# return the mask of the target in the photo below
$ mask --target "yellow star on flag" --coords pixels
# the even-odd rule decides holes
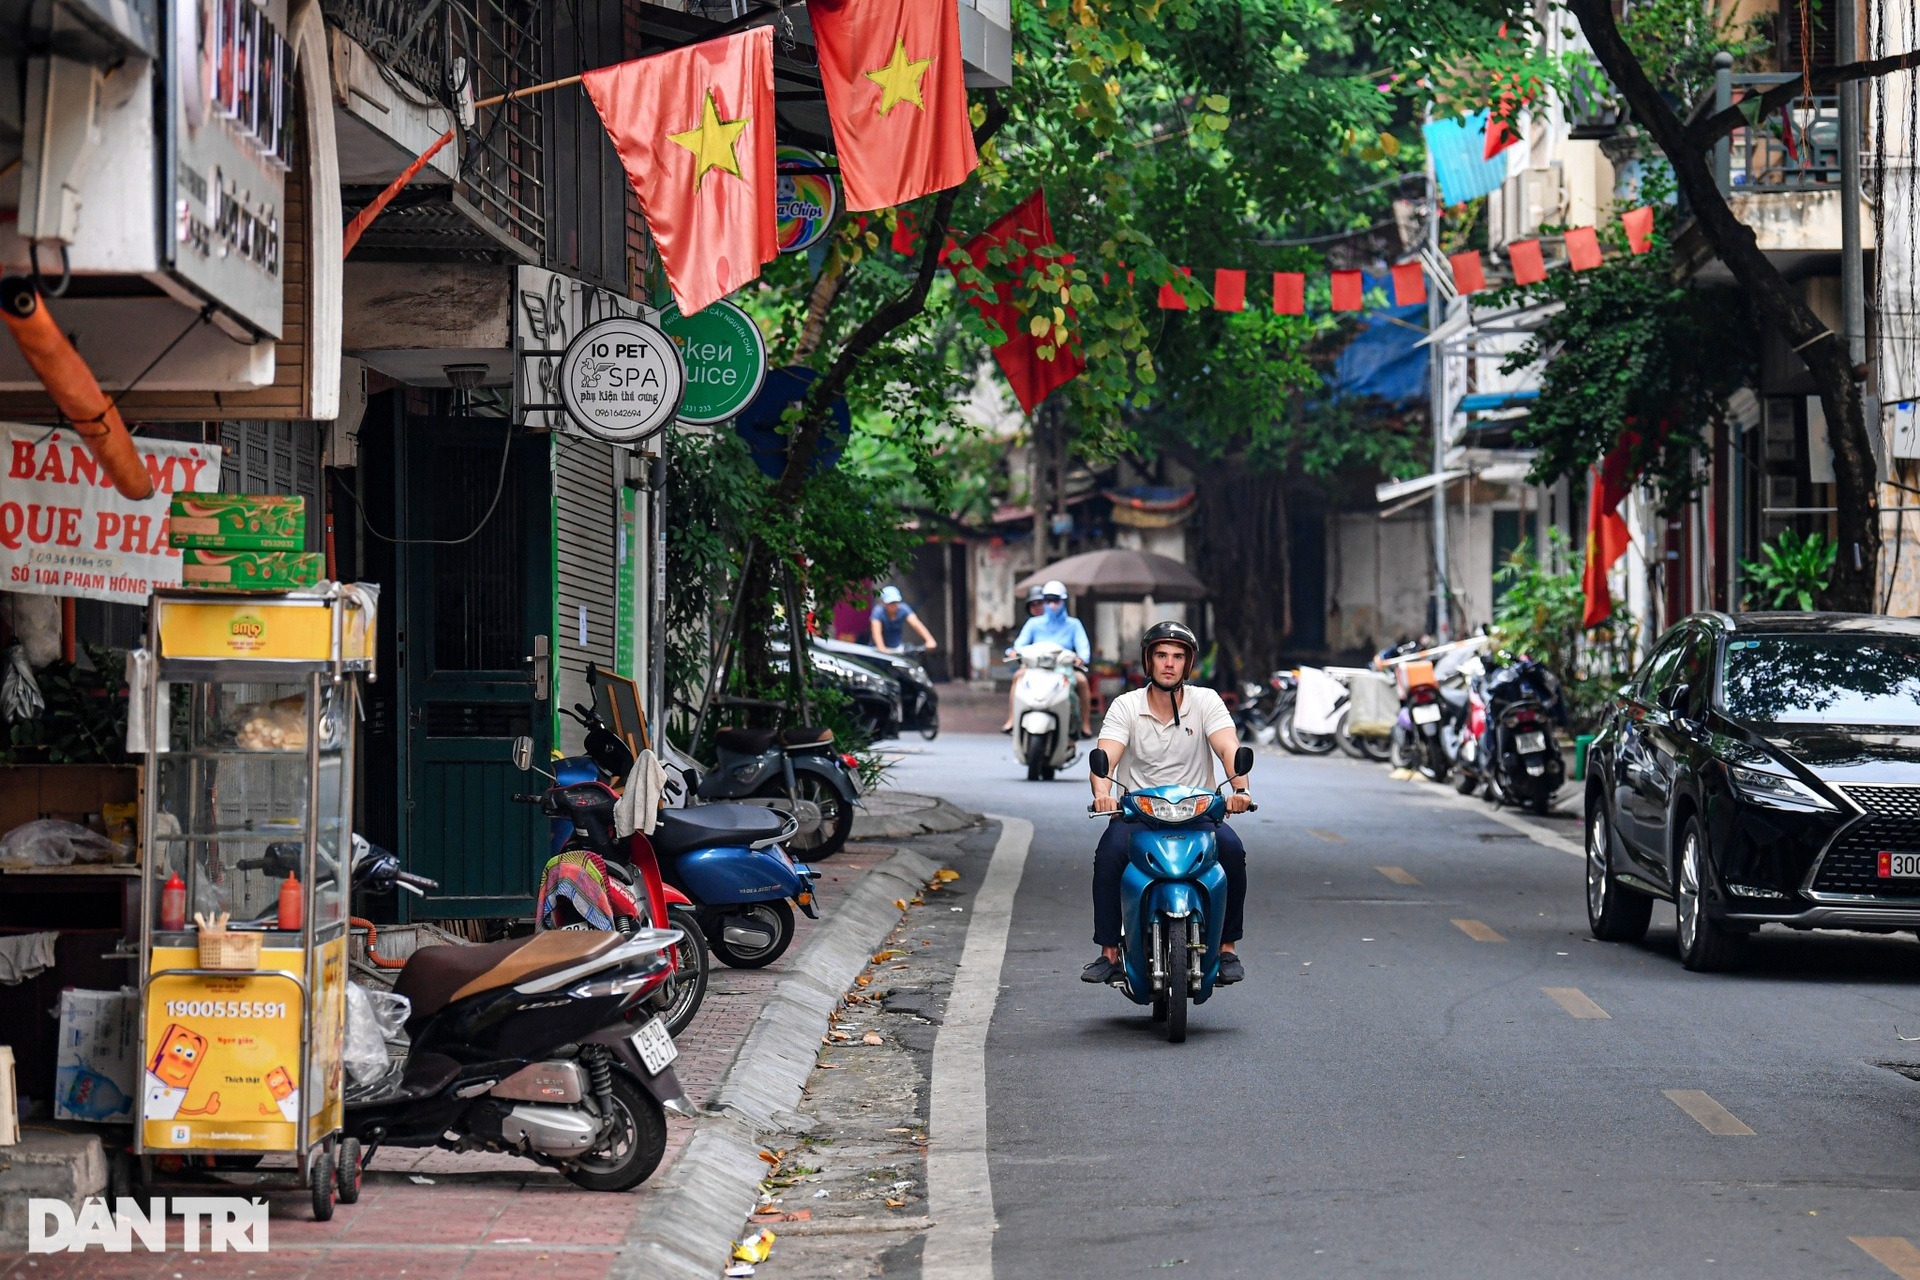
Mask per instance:
[[[883,94],[877,112],[884,117],[900,101],[907,101],[924,111],[923,92],[923,77],[933,59],[908,59],[903,39],[897,37],[892,57],[886,65],[864,73],[865,77],[880,86]]]
[[[738,138],[750,122],[750,117],[724,122],[720,117],[710,88],[705,95],[700,122],[694,129],[668,136],[669,140],[693,153],[696,165],[695,185],[698,190],[708,170],[719,169],[738,177],[742,176],[735,148]]]

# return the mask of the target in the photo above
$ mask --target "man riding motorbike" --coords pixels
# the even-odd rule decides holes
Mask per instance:
[[[1210,753],[1218,757],[1232,784],[1226,812],[1244,813],[1252,803],[1246,776],[1232,774],[1232,759],[1240,744],[1231,716],[1217,692],[1185,683],[1197,658],[1197,639],[1182,622],[1164,621],[1149,627],[1141,639],[1142,663],[1150,684],[1118,696],[1108,710],[1097,742],[1110,761],[1110,778],[1091,777],[1095,812],[1114,813],[1119,806],[1112,790],[1114,779],[1128,790],[1176,784],[1205,789],[1216,786]],[[1103,953],[1083,970],[1082,981],[1103,984],[1121,975],[1121,888],[1134,822],[1115,816],[1102,835],[1096,850],[1093,882],[1095,941]],[[1244,845],[1230,824],[1220,823],[1215,834],[1218,860],[1227,877],[1228,891],[1217,985],[1242,981],[1245,969],[1234,948],[1242,933],[1247,882]]]
[[[1069,613],[1067,607],[1068,593],[1064,583],[1052,579],[1037,590],[1043,609],[1028,618],[1011,648],[1018,649],[1035,643],[1052,642],[1074,654],[1078,663],[1074,675],[1074,684],[1080,719],[1079,737],[1090,737],[1090,685],[1084,670],[1090,658],[1090,644],[1083,624]],[[1010,689],[1008,721],[1002,727],[1002,733],[1011,733],[1015,711],[1014,694]],[[1030,592],[1029,606],[1034,597]]]
[[[905,601],[897,586],[883,587],[870,613],[870,630],[873,647],[888,653],[903,652],[906,642],[906,629],[910,627],[918,636],[921,644],[930,652],[939,648],[935,638]]]

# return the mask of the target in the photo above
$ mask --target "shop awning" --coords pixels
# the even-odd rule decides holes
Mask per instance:
[[[1400,481],[1383,483],[1376,486],[1376,500],[1382,505],[1392,504],[1402,499],[1430,492],[1437,485],[1468,476],[1469,472],[1465,470],[1449,470],[1436,474],[1431,474]]]

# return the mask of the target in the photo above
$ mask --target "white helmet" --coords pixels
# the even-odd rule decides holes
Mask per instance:
[[[1069,593],[1064,583],[1059,580],[1049,580],[1042,587],[1040,593],[1043,598],[1067,600]]]

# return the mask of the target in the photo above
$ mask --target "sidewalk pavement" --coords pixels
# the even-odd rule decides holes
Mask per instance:
[[[935,864],[889,845],[856,841],[815,867],[821,920],[798,919],[795,942],[780,960],[761,970],[734,970],[715,961],[703,1009],[681,1037],[675,1070],[690,1099],[711,1113],[698,1119],[668,1118],[668,1146],[658,1173],[631,1194],[598,1194],[578,1189],[555,1172],[511,1155],[384,1149],[375,1155],[357,1205],[339,1205],[332,1223],[313,1223],[305,1194],[271,1197],[271,1254],[186,1253],[180,1249],[179,1219],[173,1219],[169,1253],[0,1256],[0,1276],[8,1280],[58,1280],[80,1276],[173,1280],[254,1276],[286,1278],[358,1276],[478,1280],[562,1273],[572,1280],[620,1276],[719,1275],[728,1239],[740,1234],[765,1167],[758,1158],[757,1130],[775,1124],[785,1076],[797,1071],[785,1109],[791,1110],[815,1058],[828,1014],[901,915],[894,900],[909,898],[931,874]],[[893,822],[920,809],[939,820],[948,816],[928,798],[877,795]],[[671,1257],[649,1233],[672,1237]]]

